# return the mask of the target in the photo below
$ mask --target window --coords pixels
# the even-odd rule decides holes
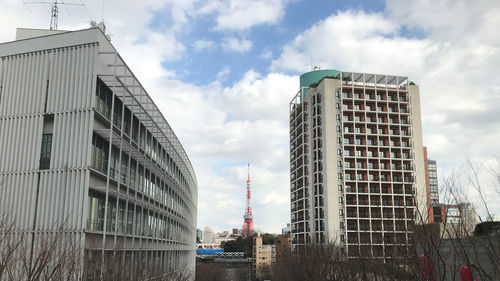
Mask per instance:
[[[355,110],[361,110],[361,105],[357,104],[355,106]]]
[[[343,92],[342,95],[343,98],[349,98],[349,94],[345,92]]]
[[[349,127],[344,127],[344,133],[349,133]]]
[[[355,129],[355,133],[361,133],[361,128],[357,127]]]
[[[373,145],[373,140],[369,139],[367,141],[367,145]]]
[[[343,186],[341,185],[342,184],[338,185],[338,191],[342,191],[343,190]]]
[[[340,235],[340,242],[344,243],[345,241],[345,236],[344,235]]]
[[[344,115],[343,117],[343,121],[349,121],[349,116]]]
[[[341,127],[340,126],[336,126],[336,130],[338,134],[339,133],[341,132]]]
[[[356,156],[361,157],[362,155],[362,151],[357,150],[355,153],[356,153]]]
[[[369,116],[367,116],[366,119],[367,122],[372,122],[372,118]]]
[[[345,168],[351,168],[351,163],[349,162],[345,162],[344,164]]]
[[[339,216],[342,217],[344,216],[344,210],[343,209],[339,209]]]
[[[356,167],[357,169],[361,169],[362,167],[362,163],[360,162],[356,162]]]
[[[338,173],[338,179],[341,180],[342,178],[342,173]]]
[[[374,169],[374,163],[370,162],[368,164],[368,168],[370,169]]]
[[[355,93],[354,96],[355,97],[353,98],[360,99],[360,94],[359,93]]]
[[[361,139],[355,139],[355,144],[357,145],[361,145]]]
[[[363,174],[357,174],[357,179],[359,180],[363,180]]]
[[[344,156],[350,156],[350,151],[348,150],[344,150]]]
[[[47,169],[51,168],[50,167],[51,148],[52,142],[52,134],[43,134],[42,137],[41,151],[40,160],[40,170]]]
[[[345,177],[346,180],[351,180],[351,174],[346,174]],[[339,174],[339,179],[341,179],[341,174]]]
[[[350,142],[351,141],[347,138],[344,138],[344,144],[349,144]]]
[[[340,149],[337,150],[337,154],[339,157],[342,153],[342,150]]]
[[[338,168],[342,168],[342,161],[338,161],[337,164]]]
[[[339,204],[343,204],[343,197],[339,197],[338,200]]]
[[[109,89],[99,78],[97,82],[96,95],[96,103],[97,111],[99,111],[102,115],[108,119],[110,119],[111,114],[112,100],[112,93],[110,89]]]
[[[343,230],[345,229],[344,222],[340,222],[340,229]]]
[[[355,116],[354,120],[357,122],[361,122],[361,117],[359,116]]]
[[[337,144],[341,144],[341,138],[339,137],[337,137]]]
[[[341,120],[341,115],[339,114],[336,115],[336,120],[339,121]]]
[[[91,163],[92,167],[101,172],[106,174],[107,172],[108,160],[108,147],[109,143],[104,139],[98,135],[94,133],[92,140],[92,148]]]

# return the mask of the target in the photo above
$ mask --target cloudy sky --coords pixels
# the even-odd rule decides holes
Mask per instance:
[[[500,154],[500,0],[386,0],[143,0],[84,0],[85,6],[69,5],[60,9],[59,29],[71,30],[88,27],[90,20],[104,20],[113,43],[156,102],[178,135],[193,163],[199,184],[198,228],[209,226],[216,230],[242,227],[245,194],[246,162],[251,161],[254,219],[255,227],[270,232],[279,232],[289,220],[289,202],[288,103],[298,90],[300,74],[311,70],[311,64],[325,69],[407,75],[420,86],[424,143],[429,147],[430,157],[437,160],[442,175],[460,170],[467,156],[477,163],[493,163],[492,159]],[[24,5],[21,0],[0,0],[0,42],[14,40],[16,27],[48,28],[50,19],[48,5],[38,4]],[[491,199],[498,211],[499,201]]]

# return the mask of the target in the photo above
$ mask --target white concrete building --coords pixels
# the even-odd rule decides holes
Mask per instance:
[[[17,41],[0,43],[0,177],[4,185],[0,192],[0,211],[9,211],[21,233],[34,237],[56,233],[61,226],[63,232],[86,246],[81,253],[84,258],[82,280],[106,280],[116,264],[113,274],[127,275],[139,265],[150,275],[170,273],[182,269],[194,270],[197,210],[197,182],[193,168],[180,142],[154,102],[99,27],[69,32],[19,29]]]
[[[404,250],[408,242],[408,234],[411,230],[416,216],[415,207],[418,198],[422,214],[426,212],[425,173],[423,155],[419,95],[419,88],[409,81],[407,77],[346,72],[331,70],[320,70],[303,74],[300,78],[300,90],[290,103],[290,153],[292,245],[293,249],[309,243],[324,243],[331,241],[344,247],[349,256],[390,257]]]

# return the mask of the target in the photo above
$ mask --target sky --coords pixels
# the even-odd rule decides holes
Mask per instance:
[[[299,91],[299,75],[311,70],[311,66],[348,71],[406,75],[420,87],[424,145],[428,147],[430,158],[437,161],[440,177],[461,174],[469,158],[485,176],[486,199],[495,212],[500,212],[498,196],[493,187],[496,183],[487,177],[487,169],[500,166],[494,159],[500,157],[500,0],[365,0],[116,0],[73,0],[66,3],[85,3],[60,7],[59,30],[75,30],[89,27],[90,20],[104,21],[112,42],[161,110],[181,141],[193,164],[198,182],[198,229],[208,226],[217,231],[242,227],[247,173],[247,161],[251,162],[252,202],[255,229],[277,233],[290,221],[288,108],[290,100]],[[24,4],[19,0],[0,0],[0,43],[14,40],[16,27],[49,28],[49,4]],[[466,180],[463,188],[469,189]]]

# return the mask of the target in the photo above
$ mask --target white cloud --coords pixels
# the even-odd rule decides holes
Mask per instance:
[[[259,56],[260,59],[267,60],[271,58],[272,58],[273,54],[271,50],[267,49],[263,51]]]
[[[178,35],[189,29],[190,21],[206,15],[215,16],[216,29],[225,32],[244,31],[258,25],[279,23],[283,18],[285,5],[289,1],[238,1],[234,0],[206,1],[202,0],[124,1],[105,1],[105,18],[115,46],[152,96],[181,140],[195,167],[199,185],[199,227],[210,226],[216,229],[241,227],[244,206],[247,159],[252,162],[253,203],[256,228],[277,232],[289,221],[289,187],[288,106],[290,99],[298,89],[298,77],[279,73],[283,71],[302,72],[309,70],[311,52],[315,64],[321,67],[366,72],[406,74],[420,86],[423,117],[424,139],[429,148],[430,157],[436,159],[439,167],[451,167],[462,160],[466,152],[482,159],[498,152],[500,145],[500,121],[497,110],[500,106],[500,80],[496,77],[500,71],[500,62],[499,2],[495,0],[482,0],[481,4],[469,1],[412,1],[408,0],[388,1],[387,11],[379,13],[352,11],[337,12],[300,33],[279,52],[270,67],[271,73],[263,74],[249,69],[240,80],[225,88],[218,82],[197,86],[176,80],[176,71],[163,67],[162,62],[184,59],[185,47]],[[3,22],[0,31],[0,41],[13,40],[16,26],[47,27],[49,20],[44,7],[32,8],[31,15],[20,2],[4,1],[0,13]],[[71,18],[61,13],[60,24],[62,30],[87,27],[85,11],[74,8]],[[226,37],[220,46],[227,50],[244,53],[252,49],[253,43],[245,38]],[[151,30],[149,25],[154,13],[160,10],[169,11],[173,24]],[[217,44],[207,39],[200,39],[191,44],[195,51],[217,48]],[[101,14],[101,1],[88,1],[87,5],[91,14],[98,19]],[[416,37],[401,33],[405,28],[418,31],[424,35]],[[219,73],[219,81],[232,70],[224,67]],[[274,55],[265,51],[260,55],[264,60]]]
[[[195,51],[199,52],[203,50],[211,50],[215,48],[215,46],[216,46],[214,41],[203,39],[199,40],[196,40],[193,44],[193,49],[194,47]]]
[[[221,44],[222,49],[243,53],[247,52],[252,48],[253,42],[244,38],[240,39],[233,37],[226,37]]]
[[[274,24],[278,22],[283,18],[285,11],[285,5],[287,1],[281,0],[229,0],[227,1],[221,1],[217,8],[218,14],[216,20],[217,24],[215,29],[224,30],[243,30],[251,28],[252,26],[266,24]]]
[[[231,68],[229,66],[225,66],[222,70],[218,72],[216,76],[217,80],[221,82],[226,80],[227,78],[227,77],[231,71]]]
[[[271,70],[300,72],[309,71],[311,53],[314,59],[313,63],[324,69],[329,68],[350,71],[382,73],[407,75],[420,86],[420,90],[424,140],[429,149],[430,157],[437,160],[439,165],[450,168],[463,162],[466,155],[483,162],[500,152],[500,119],[497,111],[500,106],[500,80],[498,79],[500,55],[500,34],[498,30],[500,9],[500,2],[484,0],[480,3],[467,1],[391,1],[387,3],[387,13],[368,13],[360,11],[351,11],[339,12],[317,23],[299,34],[290,42],[283,47],[280,57],[272,62]],[[402,32],[409,30],[418,36]]]

